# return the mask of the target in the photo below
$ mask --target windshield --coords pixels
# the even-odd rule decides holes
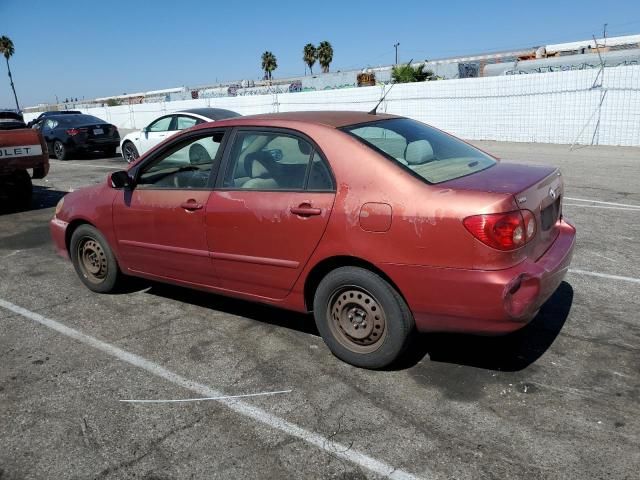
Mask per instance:
[[[60,116],[56,118],[61,124],[70,126],[75,125],[92,123],[101,124],[106,123],[106,122],[96,117],[90,115],[80,114],[75,115],[68,115]]]
[[[468,144],[434,128],[413,120],[404,118],[397,118],[345,127],[341,130],[349,133],[402,166],[406,169],[430,183],[439,183],[471,174],[488,168],[497,163],[494,159]]]

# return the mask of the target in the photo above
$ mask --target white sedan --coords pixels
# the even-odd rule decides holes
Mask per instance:
[[[123,158],[129,163],[135,160],[141,155],[163,141],[170,136],[180,131],[202,123],[237,117],[241,115],[229,110],[214,108],[195,108],[187,110],[180,111],[164,115],[154,120],[145,128],[130,133],[123,137],[120,145]]]

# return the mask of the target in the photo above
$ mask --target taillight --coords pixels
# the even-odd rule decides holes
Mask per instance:
[[[70,128],[72,129],[67,129],[66,132],[69,136],[74,136],[80,134],[78,133],[83,133],[87,132],[88,128]]]
[[[484,214],[471,216],[464,219],[463,224],[472,235],[483,243],[493,248],[500,250],[513,250],[522,247],[535,236],[536,230],[536,223],[535,218],[532,212],[528,210],[523,210],[494,214]]]

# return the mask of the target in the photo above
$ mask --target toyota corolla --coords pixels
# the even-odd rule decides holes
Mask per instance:
[[[576,230],[562,215],[563,178],[558,168],[505,163],[442,131],[405,117],[359,112],[295,112],[242,117],[203,124],[173,136],[132,163],[127,170],[110,174],[104,183],[69,193],[57,206],[50,230],[59,254],[70,258],[81,280],[92,291],[104,293],[114,290],[127,275],[190,287],[312,314],[329,350],[344,361],[366,368],[383,368],[398,359],[414,331],[453,331],[483,334],[502,334],[523,328],[558,287],[570,265]]]

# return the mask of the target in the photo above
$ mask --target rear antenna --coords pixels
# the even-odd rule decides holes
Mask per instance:
[[[367,113],[371,115],[376,115],[377,113],[377,109],[384,100],[395,84],[396,83],[392,83],[390,88],[384,94],[376,105],[372,110]],[[408,63],[409,66],[413,60],[412,58]]]

